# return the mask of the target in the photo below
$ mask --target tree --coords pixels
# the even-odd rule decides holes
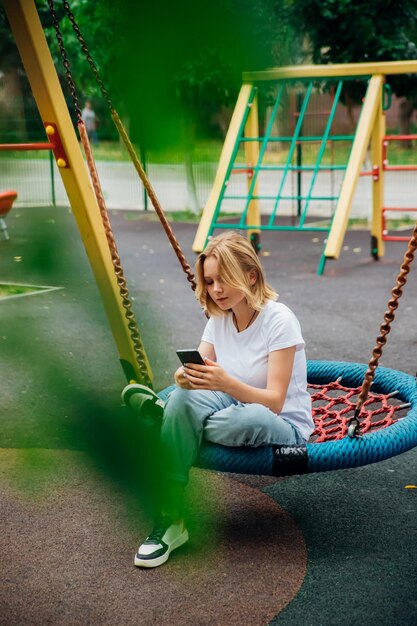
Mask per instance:
[[[120,91],[124,92],[132,119],[131,129],[134,138],[152,148],[170,145],[181,145],[185,148],[189,188],[193,189],[192,173],[193,149],[197,135],[210,132],[214,112],[235,102],[243,70],[258,69],[274,65],[282,50],[277,44],[280,31],[276,24],[274,0],[213,0],[202,5],[194,0],[163,1],[156,3],[139,3],[126,0],[124,12],[128,17],[125,27],[125,44],[119,77]],[[196,198],[190,194],[190,208],[196,207]]]
[[[119,55],[119,48],[123,38],[121,24],[121,16],[116,3],[106,0],[92,3],[88,0],[71,0],[69,4],[87,46],[109,93],[117,99],[113,81],[114,75],[114,63]],[[109,135],[115,137],[116,133],[106,112],[107,107],[90,67],[61,1],[55,0],[55,9],[76,88],[80,109],[87,99],[93,102],[93,107],[98,113],[100,124],[101,135]],[[54,63],[71,111],[73,111],[73,105],[70,92],[65,77],[65,72],[51,14],[48,9],[44,9],[45,0],[37,0],[38,10]]]
[[[417,5],[415,0],[374,0],[367,2],[360,0],[292,0],[290,10],[290,17],[292,25],[306,35],[310,44],[309,53],[316,64],[407,60],[417,59],[417,48],[415,42],[417,18]],[[396,96],[406,98],[401,121],[401,132],[409,132],[411,115],[417,104],[417,75],[398,75],[390,77],[389,82]],[[352,81],[346,84],[345,101],[360,102],[363,95],[363,86]]]
[[[106,87],[112,92],[112,83],[114,59],[118,57],[118,47],[122,39],[122,30],[118,27],[120,20],[120,13],[114,3],[109,0],[93,3],[86,0],[71,0],[71,7],[96,64],[107,81]],[[13,101],[23,103],[28,107],[28,100],[26,93],[29,89],[18,51],[2,5],[0,5],[0,70],[3,74],[3,82],[7,83],[9,92],[15,94],[14,98],[8,97],[7,114],[8,123],[14,118],[25,118],[24,112],[16,116],[16,106]],[[86,98],[93,99],[95,106],[104,112],[106,107],[90,68],[85,58],[70,22],[67,18],[61,1],[55,0],[55,9],[67,52],[81,107]],[[65,78],[65,73],[50,12],[44,0],[36,0],[37,9],[69,108],[73,113],[73,104]],[[24,139],[25,132],[21,129],[18,135],[20,140]],[[102,120],[106,120],[106,115],[101,115]],[[26,116],[34,114],[27,111]],[[38,131],[43,128],[40,123]]]
[[[21,78],[23,73],[23,68],[20,59],[3,6],[0,3],[0,132],[3,142],[13,142],[17,140],[23,140],[27,138],[27,130],[25,122],[24,103]]]

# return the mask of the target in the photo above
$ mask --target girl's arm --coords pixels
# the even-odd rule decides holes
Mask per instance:
[[[216,361],[216,356],[215,352],[214,345],[210,343],[202,341],[199,346],[198,349],[202,357],[210,359],[212,361]]]
[[[192,364],[184,370],[191,389],[204,389],[222,391],[229,394],[239,401],[245,403],[257,403],[262,404],[278,415],[282,411],[292,372],[296,348],[295,346],[275,351],[268,354],[268,372],[266,389],[260,389],[242,382],[231,376],[220,366],[206,354],[201,355],[208,357],[206,366]]]

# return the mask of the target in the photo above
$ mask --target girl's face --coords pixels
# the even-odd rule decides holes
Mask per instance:
[[[218,267],[218,260],[213,256],[209,256],[204,260],[203,269],[205,284],[208,294],[217,305],[223,310],[233,309],[245,299],[243,292],[236,288],[232,287],[224,282],[219,274]]]

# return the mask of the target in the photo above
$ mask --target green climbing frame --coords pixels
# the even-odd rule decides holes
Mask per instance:
[[[325,84],[332,94],[331,109],[321,114],[326,120],[321,134],[307,134],[303,132],[309,115],[315,115],[309,111],[313,93],[323,89],[324,82],[317,79],[301,80],[275,80],[275,91],[265,118],[265,131],[263,136],[245,136],[245,131],[252,109],[256,103],[258,88],[255,84],[247,86],[245,101],[239,108],[239,119],[235,126],[235,132],[229,160],[217,185],[218,189],[210,222],[206,226],[203,247],[216,229],[236,229],[255,232],[266,231],[317,231],[326,234],[330,231],[335,207],[339,198],[339,191],[330,183],[330,193],[315,193],[319,176],[323,172],[346,171],[351,146],[355,138],[354,134],[332,134],[336,111],[340,107],[344,83],[350,78],[339,78]],[[281,116],[288,115],[288,94],[297,90],[298,112],[292,114],[296,120],[293,132],[289,134],[276,134],[275,130]],[[326,151],[333,142],[347,142],[349,148],[345,153],[345,163],[323,163]],[[251,223],[250,208],[255,201],[269,203],[269,210],[259,219]],[[330,204],[324,220],[311,219],[310,215],[312,204],[317,202]],[[246,144],[255,142],[258,146],[256,163],[244,162],[241,154]],[[269,147],[278,142],[287,149],[280,152],[285,157],[282,163],[271,163]],[[318,146],[314,161],[303,165],[302,150],[309,150],[309,146]],[[288,202],[297,204],[297,214],[292,216],[292,223],[288,224],[288,215],[279,210]],[[237,174],[247,174],[247,190],[236,189],[235,179]],[[236,203],[233,215],[238,219],[229,219],[225,222],[223,218],[229,214],[223,210],[226,204]],[[297,177],[297,188],[288,191],[289,179],[293,180],[294,173]],[[317,273],[323,273],[325,258],[322,256]],[[307,175],[309,179],[303,193],[301,179]],[[364,82],[370,77],[360,77]]]

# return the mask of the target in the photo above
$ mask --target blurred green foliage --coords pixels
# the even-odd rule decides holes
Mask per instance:
[[[157,3],[138,4],[127,0],[121,0],[127,15],[122,63],[118,69],[119,91],[124,93],[131,120],[131,132],[134,138],[152,147],[183,143],[192,147],[196,137],[219,134],[214,114],[234,104],[240,84],[242,71],[267,67],[284,61],[289,45],[279,45],[294,38],[285,33],[284,24],[277,20],[276,3],[269,0],[214,0],[207,5],[187,0],[172,3],[167,0]]]
[[[28,294],[42,291],[46,288],[34,286],[20,285],[0,283],[0,299],[18,295]]]
[[[157,3],[139,3],[129,0],[91,2],[87,0],[71,0],[70,5],[88,48],[116,108],[123,118],[128,120],[133,138],[148,148],[182,144],[188,149],[197,136],[220,136],[224,126],[215,119],[217,115],[228,116],[227,110],[235,101],[243,70],[262,68],[296,60],[296,40],[287,20],[287,0],[217,0],[205,5],[186,0],[175,3],[164,0]],[[98,117],[100,139],[116,138],[101,94],[82,52],[61,0],[55,0],[55,7],[81,106],[89,98]],[[52,21],[46,1],[35,1],[70,111],[74,113]],[[0,8],[0,68],[22,66],[3,9]]]
[[[196,140],[205,137],[222,137],[241,82],[241,72],[289,63],[324,63],[416,59],[417,9],[415,0],[375,0],[369,4],[358,0],[214,0],[209,5],[183,0],[173,3],[163,0],[157,3],[138,3],[133,0],[109,1],[71,0],[70,6],[105,85],[118,111],[127,122],[134,141],[149,149],[180,145],[188,151],[192,150]],[[55,0],[55,6],[81,104],[89,97],[99,118],[100,140],[116,138],[105,104],[60,0]],[[70,109],[72,104],[65,80],[54,29],[46,1],[36,0],[36,4]],[[0,8],[0,71],[21,65],[11,36],[4,10]],[[404,75],[390,78],[390,83],[397,96],[405,95],[414,105],[417,98],[417,77]],[[359,101],[363,95],[363,84],[350,81],[344,100]]]

